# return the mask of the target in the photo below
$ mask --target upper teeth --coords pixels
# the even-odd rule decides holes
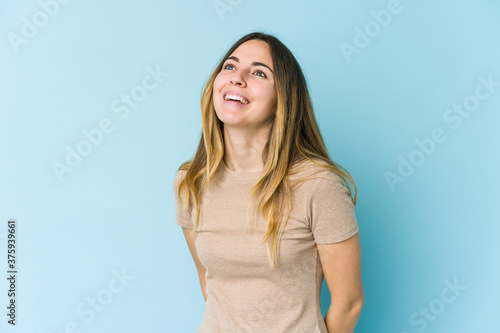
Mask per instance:
[[[243,98],[239,96],[235,95],[233,95],[229,94],[225,96],[225,100],[230,100],[228,99],[237,100],[243,103],[243,104],[247,104],[248,102]]]

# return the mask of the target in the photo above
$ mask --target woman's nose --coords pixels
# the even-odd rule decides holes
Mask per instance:
[[[231,76],[230,79],[231,84],[237,84],[244,85],[246,84],[241,72],[242,71],[234,71]]]

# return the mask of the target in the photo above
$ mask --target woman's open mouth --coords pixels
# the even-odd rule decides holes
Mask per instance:
[[[235,105],[246,105],[250,103],[247,99],[243,97],[232,93],[227,93],[229,94],[225,94],[223,98],[225,103],[227,103]]]

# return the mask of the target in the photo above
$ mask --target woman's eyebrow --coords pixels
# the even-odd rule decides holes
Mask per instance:
[[[250,65],[255,66],[263,66],[267,68],[274,74],[274,73],[271,69],[270,67],[263,63],[259,62],[254,62]],[[231,56],[227,58],[227,60],[230,59],[235,60],[233,61],[239,62],[239,59],[238,58],[234,56]]]

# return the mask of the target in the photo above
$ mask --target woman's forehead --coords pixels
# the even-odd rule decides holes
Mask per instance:
[[[273,70],[272,58],[269,45],[266,42],[257,40],[251,40],[242,44],[228,57],[236,61],[245,63],[260,62],[265,64]]]

